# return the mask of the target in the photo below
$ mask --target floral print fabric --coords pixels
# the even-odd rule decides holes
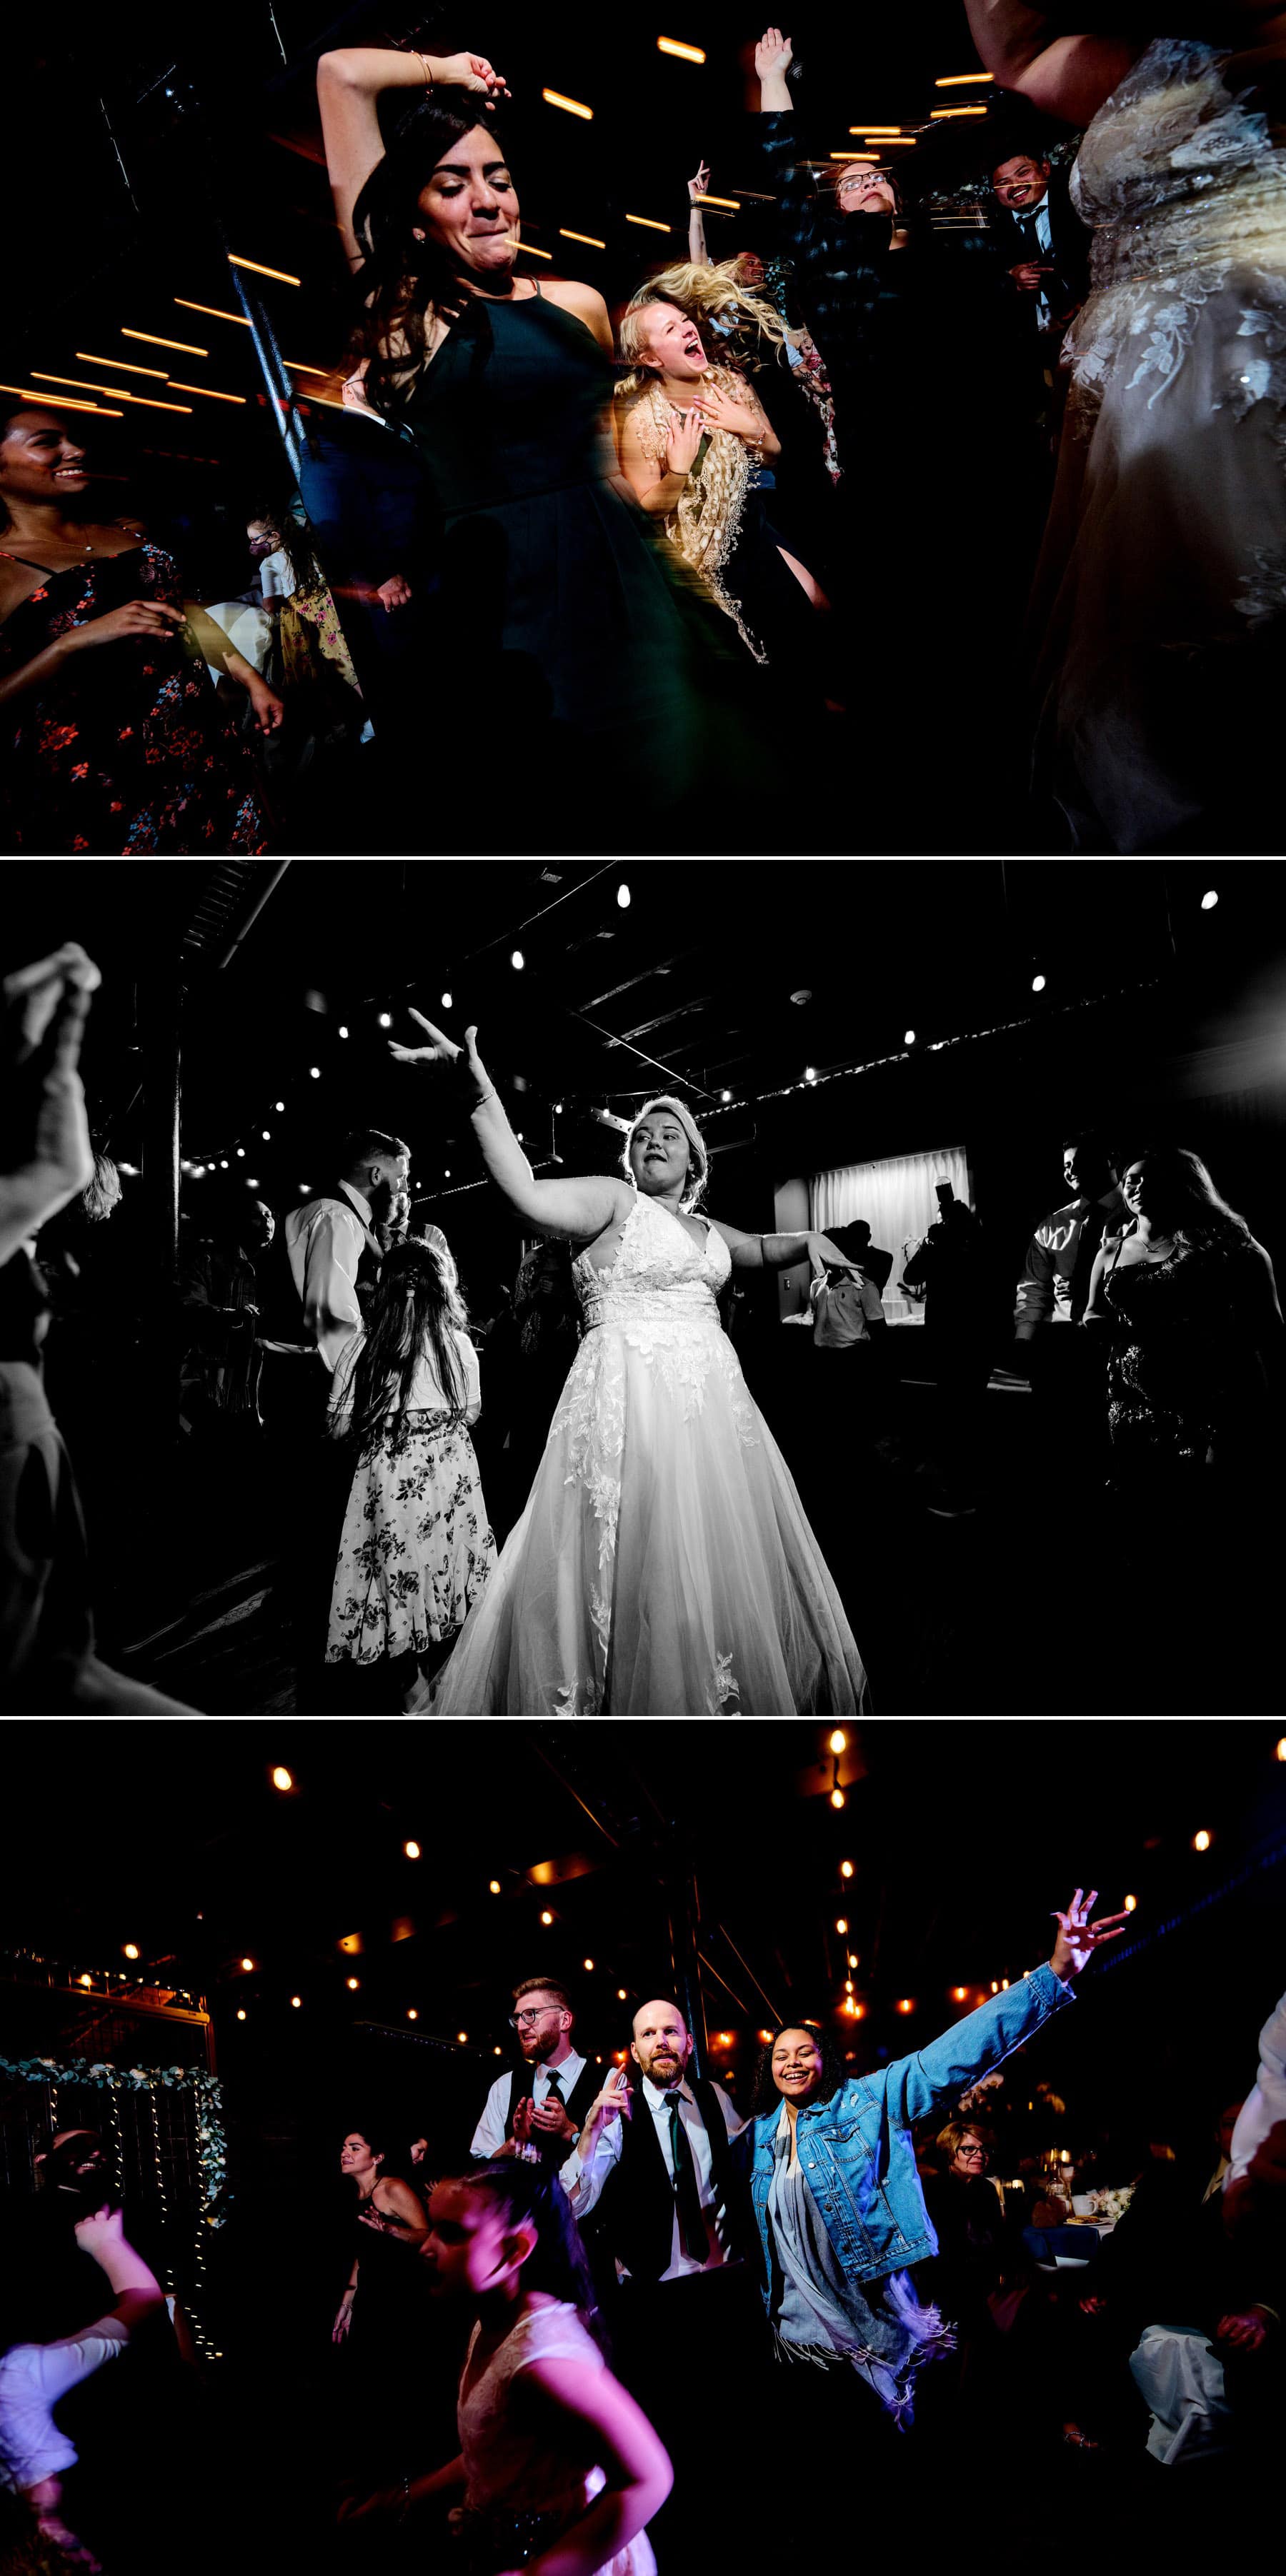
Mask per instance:
[[[257,772],[225,713],[205,666],[180,640],[132,638],[79,651],[44,688],[12,701],[5,799],[13,845],[39,855],[255,854],[267,849],[267,817]],[[0,627],[0,674],[9,675],[64,634],[140,597],[182,607],[183,589],[177,565],[167,552],[146,541],[138,548],[47,575]]]
[[[326,1661],[372,1663],[382,1657],[421,1656],[461,1627],[496,1563],[495,1540],[487,1521],[475,1451],[467,1428],[452,1413],[413,1408],[392,1417],[359,1459],[351,1487],[333,1584]]]

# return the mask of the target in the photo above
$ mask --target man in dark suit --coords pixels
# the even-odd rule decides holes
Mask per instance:
[[[998,254],[1012,285],[1023,331],[1042,353],[1041,364],[1054,369],[1065,330],[1089,291],[1089,232],[1071,207],[1067,175],[1036,154],[1021,150],[1008,153],[991,166],[992,228]]]

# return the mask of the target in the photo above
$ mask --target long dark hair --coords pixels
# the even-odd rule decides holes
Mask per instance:
[[[821,2053],[822,2071],[817,2091],[809,2098],[812,2105],[828,2099],[846,2082],[846,2069],[835,2040],[828,2031],[812,2023],[791,2019],[776,2025],[763,2045],[756,2065],[751,2103],[751,2117],[777,2110],[783,2098],[772,2077],[772,2060],[776,2042],[786,2028],[809,2029]]]
[[[1206,1166],[1193,1151],[1177,1147],[1161,1146],[1143,1149],[1131,1159],[1145,1165],[1158,1204],[1148,1210],[1149,1223],[1187,1250],[1217,1251],[1226,1255],[1239,1251],[1252,1240],[1248,1224],[1218,1193]]]
[[[378,1436],[391,1414],[406,1412],[418,1361],[429,1357],[450,1411],[462,1414],[467,1398],[467,1375],[453,1332],[465,1330],[468,1318],[451,1261],[426,1241],[412,1237],[387,1253],[371,1300],[364,1343],[353,1373],[351,1435],[360,1452]]]
[[[495,139],[497,159],[504,159],[503,144],[482,96],[465,92],[448,108],[437,93],[416,105],[400,123],[353,206],[353,229],[363,259],[354,283],[362,307],[353,346],[367,361],[365,391],[374,408],[388,416],[404,406],[429,354],[425,315],[438,306],[455,313],[465,295],[446,257],[430,240],[416,241],[420,194],[432,173],[456,144],[479,124]]]
[[[573,2305],[604,2353],[610,2350],[593,2279],[578,2226],[557,2172],[516,2160],[484,2163],[453,2179],[458,2187],[483,2188],[510,2223],[532,2224],[538,2239],[523,2271],[526,2287]]]

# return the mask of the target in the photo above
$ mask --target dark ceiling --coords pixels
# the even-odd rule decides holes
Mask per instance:
[[[508,1985],[542,1966],[574,1983],[590,2048],[619,2046],[632,2004],[670,1984],[668,1925],[679,1851],[695,1872],[708,2024],[735,2034],[732,2062],[770,2011],[830,2017],[864,2062],[927,2038],[960,2012],[951,1990],[1016,1976],[1049,1952],[1051,1914],[1091,1872],[1105,1912],[1137,1897],[1130,1956],[1098,1978],[1120,1995],[1125,2045],[1143,2067],[1146,2040],[1123,1991],[1149,1961],[1179,2008],[1176,1936],[1186,1923],[1210,1978],[1232,1941],[1271,1952],[1271,1910],[1286,1829],[1286,1777],[1270,1725],[1106,1722],[1045,1727],[1036,1718],[1011,1725],[875,1722],[853,1732],[840,1766],[847,1806],[833,1811],[826,1730],[808,1722],[577,1728],[260,1721],[13,1730],[0,1945],[41,1950],[76,1971],[122,1970],[127,1940],[141,1949],[137,1970],[210,1993],[223,2072],[286,2048],[312,2052],[355,2021],[457,2041],[489,2058],[504,2041]],[[1251,2065],[1260,1985],[1266,2011],[1281,1977],[1269,1954],[1228,2034]],[[290,1770],[289,1793],[271,1787],[273,1765]],[[846,1974],[863,2013],[843,2014]]]
[[[1284,925],[1277,872],[1249,864],[893,862],[504,861],[476,857],[456,861],[10,866],[4,950],[12,963],[76,935],[104,969],[84,1059],[93,1119],[119,1160],[139,1161],[149,998],[179,960],[184,979],[183,1156],[285,1203],[320,1176],[338,1132],[363,1120],[395,1129],[413,1145],[416,1186],[443,1206],[479,1173],[450,1079],[396,1066],[380,1018],[411,1040],[410,1002],[460,1035],[471,1020],[534,1163],[557,1151],[570,1168],[607,1168],[620,1143],[592,1112],[628,1117],[651,1092],[679,1087],[726,1155],[750,1148],[779,1176],[888,1151],[921,1150],[950,1124],[981,1140],[1000,1122],[1017,1137],[1052,1089],[1069,1109],[1157,1067],[1176,1046],[1227,1041],[1279,1010]],[[1001,1113],[968,1089],[986,1063],[1004,1092]],[[1045,1168],[1019,1177],[1040,1205]],[[1221,901],[1203,913],[1200,896],[1213,883]]]
[[[514,99],[506,114],[528,240],[550,256],[532,270],[586,275],[614,301],[665,256],[684,256],[687,175],[705,157],[716,193],[732,197],[763,178],[751,152],[745,105],[758,18],[718,0],[642,25],[578,1],[548,18],[500,0],[467,20],[440,6],[414,21],[367,5],[340,13],[279,0],[230,0],[215,13],[148,6],[109,15],[75,6],[58,11],[54,36],[7,39],[6,73],[20,105],[7,163],[11,260],[5,376],[24,387],[32,371],[82,382],[35,388],[75,400],[98,381],[180,410],[120,405],[126,417],[94,424],[102,461],[144,465],[151,492],[163,487],[171,460],[223,470],[187,478],[188,503],[237,485],[234,501],[276,460],[262,394],[219,240],[220,221],[232,252],[300,281],[259,280],[286,359],[322,373],[298,377],[299,392],[331,397],[350,320],[320,141],[314,78],[317,55],[330,44],[410,39],[439,52],[478,43],[508,76]],[[988,93],[933,87],[976,66],[960,0],[921,0],[915,10],[841,11],[814,2],[795,22],[802,141],[819,155],[848,146],[850,122],[926,125],[935,111]],[[711,253],[725,257],[765,219],[764,199],[742,194],[740,214],[710,210]],[[925,176],[952,180],[973,125],[955,119],[933,125]],[[701,66],[660,54],[655,38],[668,31],[707,54]],[[593,107],[588,121],[544,103],[547,88]],[[126,331],[190,343],[175,350],[122,337]],[[121,370],[154,365],[173,385]]]

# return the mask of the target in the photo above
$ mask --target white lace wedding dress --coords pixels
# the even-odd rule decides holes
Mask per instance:
[[[1279,804],[1277,739],[1286,673],[1286,145],[1224,86],[1224,55],[1204,43],[1165,37],[1152,42],[1088,127],[1071,178],[1072,203],[1094,230],[1091,292],[1064,345],[1071,381],[1055,495],[1034,597],[1040,705],[1036,781],[1065,808],[1077,847],[1121,852],[1248,845],[1238,835]]]
[[[572,1267],[586,1329],[560,1400],[527,1505],[464,1627],[432,1697],[432,1714],[691,1715],[856,1714],[865,1706],[865,1673],[841,1603],[781,1453],[749,1393],[715,1302],[731,1268],[728,1248],[711,1226],[701,1247],[667,1210],[641,1195],[625,1221],[613,1266],[599,1273],[583,1253]]]
[[[474,2352],[480,2329],[475,2325],[461,2377],[456,2415],[467,2482],[463,2525],[466,2533],[474,2515],[502,2534],[508,2517],[531,2514],[551,2518],[537,2536],[546,2548],[606,2485],[602,2468],[584,2469],[550,2449],[547,2434],[536,2438],[514,2421],[512,2385],[515,2375],[538,2360],[570,2360],[605,2368],[602,2354],[570,2303],[553,2302],[522,2317],[474,2377]],[[596,2576],[655,2576],[656,2560],[646,2534],[640,2534],[605,2561]]]

